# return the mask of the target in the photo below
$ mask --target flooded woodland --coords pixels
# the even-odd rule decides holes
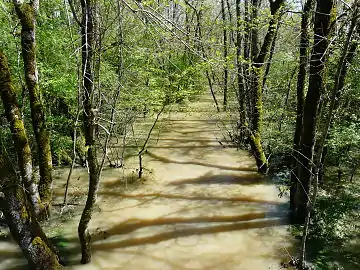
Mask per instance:
[[[144,158],[145,176],[139,180],[135,170],[139,167],[137,157],[129,157],[125,162],[125,168],[106,168],[102,174],[96,209],[91,222],[93,259],[90,265],[79,265],[79,246],[76,229],[84,202],[88,179],[86,169],[76,168],[73,173],[69,193],[69,202],[60,215],[61,207],[54,206],[55,213],[50,220],[49,232],[56,238],[61,238],[68,251],[72,269],[278,269],[281,262],[286,261],[297,246],[289,231],[288,207],[288,197],[279,198],[279,190],[271,180],[257,173],[255,162],[248,152],[238,149],[225,139],[221,128],[227,121],[216,115],[210,99],[202,97],[203,102],[194,102],[187,108],[188,112],[181,112],[170,110],[162,115],[153,133]],[[0,243],[1,269],[21,269],[27,262],[22,258],[21,251],[13,241],[2,239]],[[68,169],[55,169],[55,203],[62,203]],[[141,130],[144,124],[137,126],[139,135],[147,136],[147,130]],[[130,155],[132,148],[137,145],[128,145]]]

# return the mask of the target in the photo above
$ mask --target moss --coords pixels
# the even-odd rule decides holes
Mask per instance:
[[[36,237],[32,240],[31,244],[35,246],[40,245],[42,246],[45,245],[45,244],[40,237]]]
[[[28,219],[29,217],[29,215],[25,206],[23,206],[21,210],[21,218],[24,219]]]
[[[261,85],[264,70],[263,67],[254,67],[253,69],[253,73],[255,78],[254,87],[254,91],[255,107],[254,114],[252,122],[254,131],[258,133],[261,133],[262,121],[263,108],[262,95],[262,83]]]
[[[335,22],[337,17],[337,10],[336,5],[333,5],[333,8],[331,9],[330,16],[330,22],[329,26],[331,27],[333,22]]]
[[[30,29],[34,29],[35,25],[34,21],[35,13],[35,12],[31,4],[25,3],[24,3],[17,7],[18,11],[18,15],[21,21],[22,27],[28,30]]]
[[[37,236],[31,242],[31,246],[35,249],[39,261],[37,262],[41,265],[36,268],[40,269],[60,269],[64,268],[59,263],[58,257],[57,257],[46,243],[41,237]]]
[[[266,173],[268,169],[268,163],[261,144],[261,139],[260,134],[256,133],[255,136],[253,133],[250,137],[252,150],[254,154],[256,162],[258,169],[259,172]]]

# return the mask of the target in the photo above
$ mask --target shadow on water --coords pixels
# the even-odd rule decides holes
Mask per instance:
[[[275,219],[269,219],[257,221],[242,222],[238,223],[211,226],[180,229],[178,230],[160,233],[155,235],[137,238],[132,238],[115,242],[99,243],[93,243],[93,250],[101,251],[127,247],[134,246],[150,244],[154,244],[172,239],[194,235],[214,234],[224,232],[239,230],[257,229],[262,228],[278,226],[287,225],[289,224],[288,219],[277,218]],[[117,231],[117,234],[127,233],[129,232]],[[131,232],[133,229],[129,226]]]
[[[154,139],[157,141],[167,141],[183,143],[190,143],[194,144],[199,143],[219,143],[219,140],[213,139],[205,139],[207,138],[201,139],[197,139],[195,140],[191,138],[177,138],[166,137],[162,138]],[[223,140],[220,142],[225,143],[232,143],[231,141],[227,140]]]
[[[215,175],[210,172],[200,177],[189,179],[185,179],[171,182],[167,185],[177,185],[175,186],[181,185],[194,184],[201,185],[208,184],[206,185],[217,184],[224,185],[231,184],[252,185],[261,184],[265,184],[268,182],[264,178],[257,174],[252,174],[254,173],[241,175],[235,174],[215,174]]]
[[[220,131],[217,129],[198,129],[200,130],[184,131],[178,131],[176,130],[171,132],[173,132],[178,133],[184,135],[190,134],[203,133],[212,133]]]
[[[202,162],[194,161],[186,161],[176,160],[161,156],[156,154],[149,151],[147,151],[147,155],[156,160],[165,163],[185,164],[192,165],[196,165],[214,168],[226,170],[239,171],[257,172],[256,168],[252,167],[244,166],[235,167],[225,166],[217,164],[210,164]]]
[[[153,193],[131,194],[126,194],[126,193],[107,190],[102,190],[98,192],[98,195],[103,196],[108,196],[112,197],[125,198],[141,200],[145,200],[145,198],[152,198],[154,199],[161,198],[178,200],[201,201],[226,202],[252,203],[254,203],[269,205],[284,205],[284,203],[280,202],[266,200],[258,199],[248,196],[227,197],[213,196],[203,196],[199,195],[193,196],[187,196],[179,194],[161,193]]]

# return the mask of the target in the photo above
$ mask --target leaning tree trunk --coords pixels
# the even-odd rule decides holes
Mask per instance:
[[[93,57],[94,35],[94,24],[95,0],[81,0],[82,12],[81,32],[82,36],[82,54],[83,84],[84,112],[83,119],[84,117],[85,134],[87,153],[87,158],[89,170],[89,188],[86,203],[78,227],[78,231],[81,247],[82,256],[81,263],[85,264],[91,262],[91,251],[90,234],[88,230],[88,225],[92,216],[93,207],[96,202],[96,197],[99,184],[99,167],[97,157],[97,153],[95,141],[95,119],[94,96],[94,79],[92,67]]]
[[[318,0],[314,24],[314,43],[310,63],[310,73],[307,96],[304,104],[303,121],[303,128],[300,141],[300,150],[298,167],[299,169],[299,181],[297,182],[293,207],[293,215],[296,222],[303,223],[307,214],[309,198],[310,185],[312,177],[313,159],[316,131],[318,110],[321,94],[323,87],[323,74],[325,66],[323,59],[324,59],[329,43],[328,37],[330,30],[331,14],[333,6],[333,0]]]
[[[48,209],[51,203],[52,191],[52,160],[50,142],[49,136],[46,127],[43,105],[41,99],[41,95],[38,82],[38,74],[36,58],[36,41],[35,37],[36,27],[36,14],[38,1],[33,1],[30,3],[23,3],[20,1],[14,0],[15,10],[22,26],[21,33],[21,39],[22,51],[26,84],[29,95],[33,128],[38,148],[39,164],[40,178],[38,186],[40,198],[46,209]]]
[[[264,64],[271,47],[272,42],[275,36],[276,31],[275,30],[280,19],[280,9],[284,1],[285,0],[278,0],[274,2],[270,1],[271,13],[272,16],[269,23],[269,27],[260,51],[257,57],[253,61],[250,78],[251,86],[252,113],[250,115],[250,132],[249,136],[251,149],[254,155],[259,172],[265,173],[268,169],[268,163],[262,147],[261,138],[262,113],[262,96],[263,92],[262,87],[264,68]]]
[[[304,103],[304,94],[306,78],[306,69],[308,64],[309,36],[309,31],[308,26],[311,16],[313,9],[314,4],[315,0],[307,0],[304,7],[302,15],[301,26],[300,42],[299,51],[300,56],[299,59],[299,68],[297,80],[297,99],[296,120],[292,155],[293,159],[292,164],[291,178],[290,199],[290,208],[293,209],[294,201],[294,195],[298,178],[298,173],[296,169],[297,168],[300,137],[302,129],[302,122]]]
[[[17,101],[15,91],[12,84],[10,71],[8,65],[7,58],[0,49],[0,93],[7,119],[9,122],[13,140],[17,155],[19,168],[22,179],[22,181],[28,192],[28,197],[37,215],[40,211],[41,207],[38,190],[33,178],[32,157],[31,152],[23,122]]]
[[[0,184],[4,195],[4,199],[2,202],[2,207],[4,212],[5,218],[14,239],[19,245],[28,261],[29,265],[32,269],[44,270],[61,269],[62,267],[59,262],[59,258],[57,253],[53,246],[49,242],[36,219],[36,216],[28,202],[26,194],[20,182],[18,182],[15,172],[12,168],[12,164],[8,162],[5,156],[0,154]]]

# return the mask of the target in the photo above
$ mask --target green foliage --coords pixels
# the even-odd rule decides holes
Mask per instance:
[[[359,251],[356,247],[354,240],[360,236],[360,215],[358,209],[360,202],[360,189],[358,184],[344,183],[338,183],[337,179],[327,178],[328,183],[324,190],[320,193],[317,201],[316,210],[313,217],[311,229],[309,236],[310,256],[314,257],[314,262],[318,269],[357,269],[355,265],[360,266]],[[331,171],[329,175],[333,175]]]

